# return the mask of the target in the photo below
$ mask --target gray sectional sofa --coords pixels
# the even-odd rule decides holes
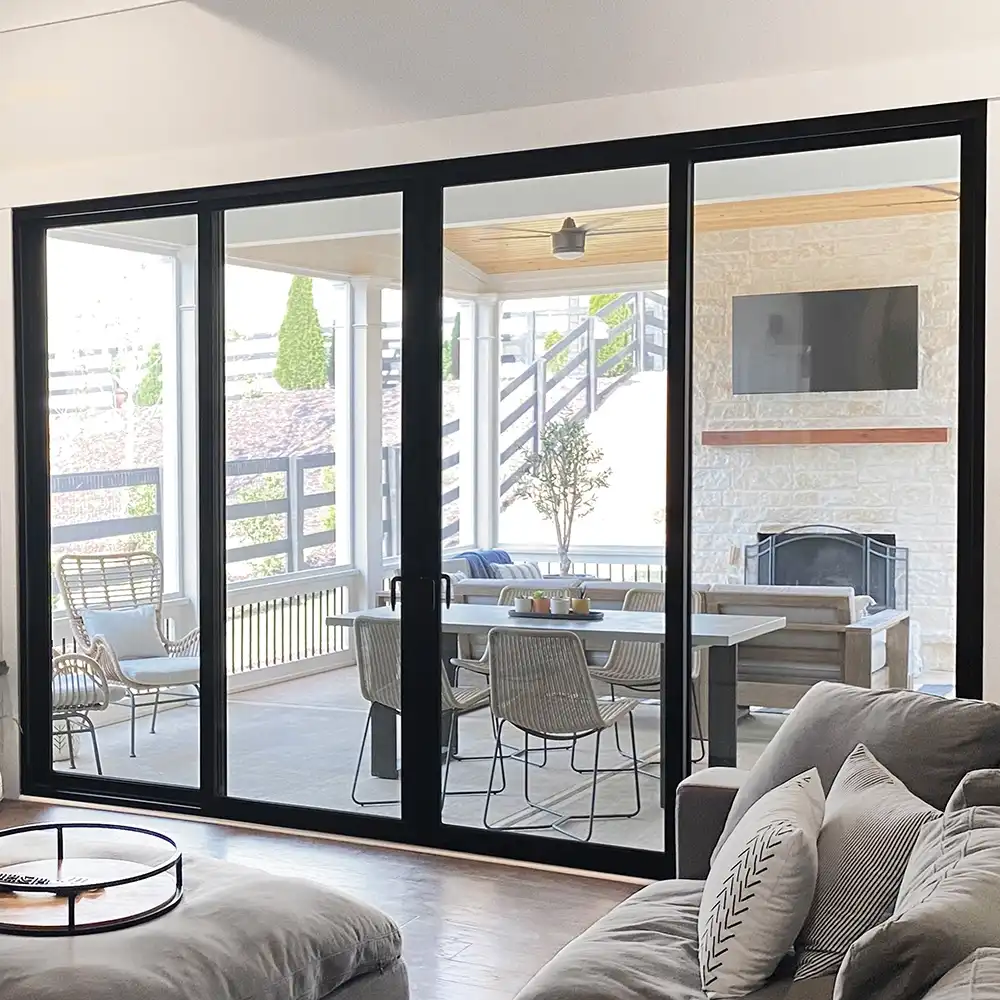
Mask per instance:
[[[569,944],[521,990],[516,1000],[703,1000],[698,963],[698,908],[715,847],[725,839],[747,809],[765,793],[810,767],[817,767],[827,792],[846,757],[861,742],[914,793],[938,809],[943,810],[968,772],[1000,766],[1000,706],[982,702],[951,700],[900,690],[873,691],[824,682],[812,688],[793,711],[751,772],[713,767],[688,777],[679,788],[676,804],[677,865],[679,878],[645,886]],[[790,955],[766,987],[750,995],[756,1000],[829,1000],[834,994],[836,976],[792,981],[793,959]],[[957,992],[973,973],[957,968],[940,999],[1000,998],[1000,993]],[[1000,860],[1000,808],[978,823],[997,828],[992,833]],[[996,956],[984,951],[976,968],[1000,970]],[[958,943],[954,965],[973,962]],[[970,950],[982,943],[972,934]],[[996,801],[1000,805],[1000,775]]]

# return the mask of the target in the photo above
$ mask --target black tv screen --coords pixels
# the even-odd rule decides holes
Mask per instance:
[[[740,296],[733,298],[733,394],[917,389],[918,379],[918,286],[891,287]]]

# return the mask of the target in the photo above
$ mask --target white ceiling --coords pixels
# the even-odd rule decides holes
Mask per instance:
[[[861,65],[1000,44],[1000,7],[995,0],[953,0],[948,6],[928,0],[753,0],[515,0],[486,4],[448,0],[378,0],[373,4],[304,0],[5,0],[0,5],[0,170],[171,150],[433,119],[496,110]]]

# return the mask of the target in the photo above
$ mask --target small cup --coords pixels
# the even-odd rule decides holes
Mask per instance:
[[[566,597],[553,597],[551,600],[551,609],[553,614],[564,615],[570,613],[571,603],[570,599]]]
[[[572,601],[572,609],[573,613],[578,614],[589,615],[591,610],[590,599],[585,597],[580,598],[574,598]]]
[[[533,609],[533,599],[530,597],[516,597],[514,600],[514,611],[520,613],[530,613]]]
[[[536,597],[532,599],[532,610],[536,613],[547,614],[551,613],[551,601],[550,597],[546,596],[544,597]]]

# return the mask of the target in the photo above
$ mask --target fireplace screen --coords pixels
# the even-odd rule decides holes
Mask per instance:
[[[906,609],[908,600],[908,550],[895,544],[895,534],[863,534],[830,525],[806,525],[775,533],[758,532],[758,543],[745,548],[745,582],[750,583],[792,586],[851,586],[857,595],[869,595],[875,602],[872,613],[889,608]]]

